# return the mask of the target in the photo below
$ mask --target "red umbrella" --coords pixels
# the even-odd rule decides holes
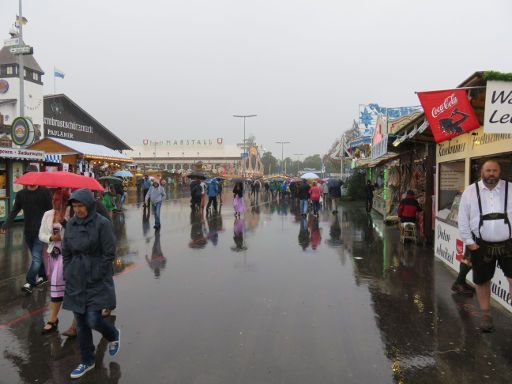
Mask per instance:
[[[16,179],[14,183],[16,184],[32,186],[43,186],[51,188],[64,188],[79,189],[84,188],[92,190],[103,191],[104,189],[98,181],[92,178],[67,172],[58,171],[56,172],[29,172]]]

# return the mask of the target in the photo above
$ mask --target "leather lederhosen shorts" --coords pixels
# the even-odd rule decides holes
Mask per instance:
[[[483,284],[491,280],[494,275],[496,267],[496,262],[503,271],[506,277],[512,278],[512,239],[507,240],[502,242],[490,243],[477,238],[476,242],[479,247],[476,251],[470,251],[470,258],[473,269],[473,280],[475,284]]]

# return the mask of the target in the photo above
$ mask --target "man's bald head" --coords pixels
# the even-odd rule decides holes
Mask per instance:
[[[483,163],[480,174],[483,182],[488,188],[494,188],[499,181],[500,177],[501,169],[500,165],[498,161],[493,159],[489,159]]]

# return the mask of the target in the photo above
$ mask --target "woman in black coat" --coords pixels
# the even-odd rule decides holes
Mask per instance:
[[[112,357],[119,351],[120,331],[102,319],[101,312],[103,308],[113,308],[116,304],[115,288],[113,281],[113,267],[112,263],[115,257],[115,238],[112,223],[107,219],[96,212],[96,203],[91,192],[86,189],[81,189],[74,192],[69,200],[74,210],[74,217],[70,219],[66,226],[66,233],[63,240],[64,279],[66,283],[63,308],[73,311],[77,324],[78,337],[81,355],[81,362],[71,374],[71,378],[77,378],[94,368],[95,364],[92,329],[102,333],[103,337],[110,342],[109,352]]]

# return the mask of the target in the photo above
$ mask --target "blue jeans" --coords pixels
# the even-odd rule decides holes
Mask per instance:
[[[318,214],[320,206],[320,202],[318,201],[312,201],[313,209],[313,211],[315,215]]]
[[[31,253],[31,258],[32,258],[30,266],[26,275],[26,282],[34,286],[36,285],[36,280],[37,276],[46,279],[46,275],[45,268],[43,261],[43,244],[36,235],[35,237],[27,236],[25,240],[28,247]]]
[[[110,342],[118,339],[118,332],[116,328],[110,324],[104,321],[101,315],[101,311],[89,311],[83,314],[74,312],[77,325],[77,334],[81,356],[81,363],[87,364],[89,365],[95,362],[95,347],[93,343],[92,328],[102,334],[104,338]]]
[[[153,210],[155,221],[155,226],[160,227],[160,211],[162,203],[163,202],[158,202],[153,204]]]
[[[308,208],[308,201],[307,199],[305,200],[300,200],[300,210],[301,214],[307,214]]]

